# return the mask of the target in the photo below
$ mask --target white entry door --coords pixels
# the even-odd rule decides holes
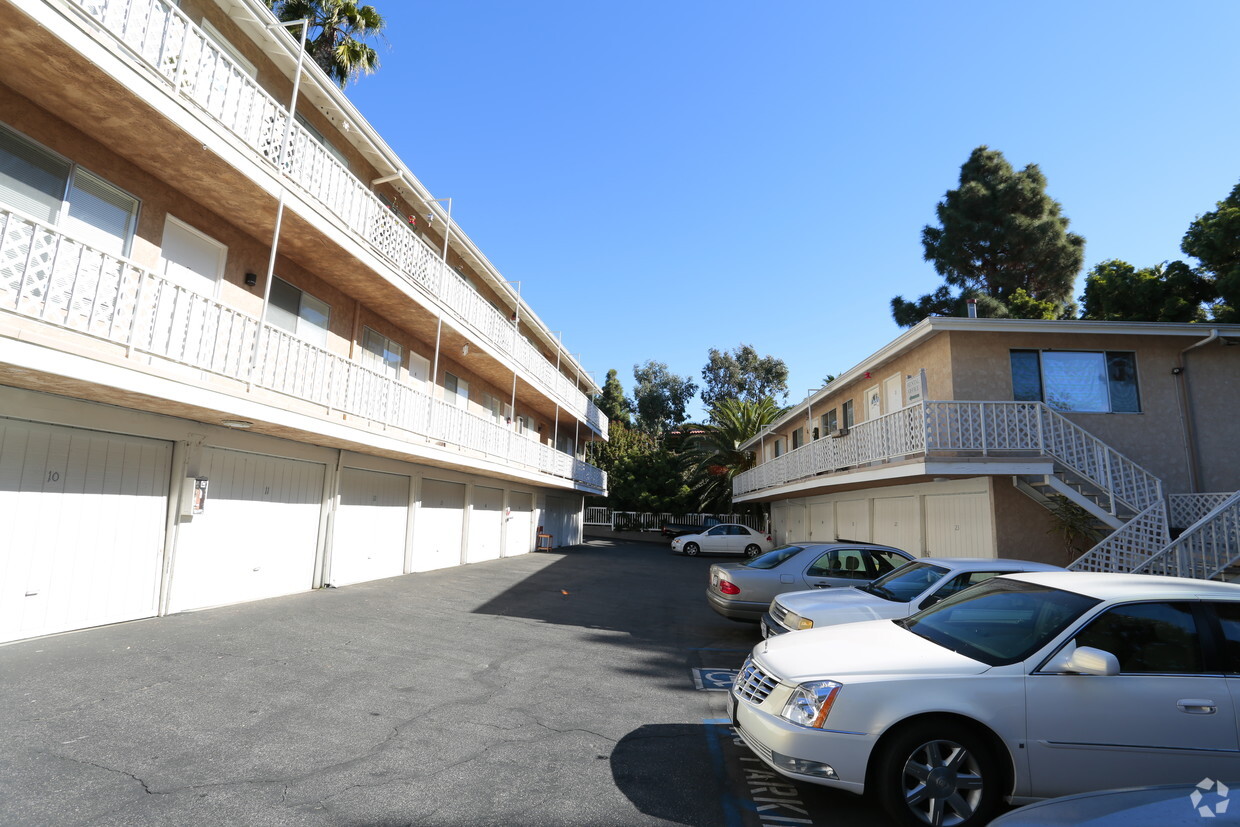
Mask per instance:
[[[410,478],[405,476],[344,467],[340,482],[340,501],[335,517],[329,583],[336,586],[401,575],[405,567],[405,551],[409,504]]]
[[[158,612],[170,473],[171,443],[0,418],[0,642],[150,616]]]
[[[171,585],[170,609],[176,611],[254,600],[312,589],[322,503],[325,468],[323,464],[215,448],[204,448],[201,469],[209,484],[203,512],[180,524]]]
[[[507,518],[507,528],[505,556],[513,556],[530,552],[533,547],[533,495],[528,493],[509,492],[509,510]]]
[[[415,526],[413,557],[413,571],[423,571],[457,565],[461,563],[465,498],[465,484],[423,478],[421,485],[420,501]]]
[[[503,490],[479,486],[474,486],[471,506],[467,561],[475,562],[500,558],[502,552],[503,510]]]

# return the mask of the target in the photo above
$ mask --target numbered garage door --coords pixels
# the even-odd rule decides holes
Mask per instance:
[[[876,497],[873,501],[873,527],[872,542],[894,546],[915,555],[920,552],[921,529],[916,497],[910,496],[901,497]]]
[[[467,561],[471,563],[500,558],[502,551],[503,509],[503,490],[480,486],[474,486],[470,513],[470,525],[468,541]]]
[[[167,510],[171,449],[170,443],[0,418],[0,633],[2,641],[151,616],[157,613]]]
[[[421,484],[420,500],[415,525],[413,557],[413,571],[423,571],[457,565],[461,562],[465,497],[465,484],[428,479],[422,479]]]
[[[319,533],[325,468],[322,464],[214,448],[204,448],[200,471],[209,481],[203,512],[180,524],[175,555],[169,609],[175,611],[253,600],[312,589]]]
[[[530,552],[533,547],[533,495],[528,493],[509,492],[509,508],[507,518],[507,528],[505,556],[513,556]]]
[[[836,537],[834,511],[834,502],[810,504],[808,508],[809,514],[809,530],[807,539],[820,543],[832,541]]]
[[[329,584],[340,585],[396,576],[404,573],[406,540],[409,506],[410,477],[350,468],[343,468],[340,482],[340,501],[335,517]]]
[[[963,494],[928,495],[924,498],[926,529],[926,547],[928,555],[966,557],[995,557],[989,495],[985,493]]]

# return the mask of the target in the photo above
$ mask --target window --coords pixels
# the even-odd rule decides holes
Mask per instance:
[[[1221,602],[1212,604],[1222,629],[1221,654],[1223,672],[1230,675],[1240,674],[1240,603],[1225,603]]]
[[[277,277],[272,282],[266,319],[269,323],[320,347],[326,346],[330,317],[329,305],[281,279]]]
[[[394,379],[398,379],[403,353],[402,347],[391,339],[368,327],[364,327],[362,344],[363,348],[362,357],[363,364]]]
[[[827,577],[866,580],[871,579],[871,575],[867,572],[866,556],[863,551],[856,549],[834,549],[826,552],[817,559],[806,572],[807,577]]]
[[[515,418],[518,433],[537,441],[539,438],[535,422],[531,416],[520,415]]]
[[[919,604],[919,608],[923,609],[964,589],[983,582],[1001,574],[1011,572],[977,571],[959,574],[940,587]]]
[[[506,425],[510,417],[510,406],[501,399],[490,394],[483,394],[483,404],[490,412],[492,417],[497,424]]]
[[[854,425],[854,405],[852,399],[843,403],[842,408],[843,423],[842,427],[845,429],[851,429]]]
[[[40,220],[58,226],[96,248],[113,255],[127,255],[137,221],[139,203],[137,199],[97,176],[0,125],[0,202]]]
[[[834,409],[823,415],[823,423],[824,433],[829,435],[838,429],[838,410]]]
[[[466,408],[468,401],[468,382],[450,373],[445,373],[444,384],[446,401],[460,408]]]
[[[1130,352],[1103,352],[1012,350],[1010,356],[1014,400],[1020,401],[1043,401],[1057,411],[1139,413],[1140,409],[1135,361],[1135,354]]]
[[[166,218],[161,251],[164,275],[170,281],[193,292],[212,297],[216,295],[218,282],[224,271],[227,253],[227,247],[170,215]]]
[[[1192,673],[1202,671],[1201,650],[1192,605],[1188,603],[1144,603],[1119,606],[1106,611],[1075,637],[1076,645],[1093,647],[1109,652],[1118,658],[1121,673]]]
[[[804,432],[803,428],[797,428],[792,432],[791,439],[791,444],[792,450],[795,450],[804,444]]]
[[[783,442],[782,438],[774,440],[774,445],[773,449],[774,453],[774,457],[778,458],[784,453],[783,446]]]
[[[349,166],[347,157],[336,147],[316,128],[300,114],[295,114],[295,120],[310,136],[314,141],[320,145],[331,155],[347,170]],[[390,199],[383,199],[391,206]]]
[[[229,57],[243,73],[252,79],[257,79],[257,70],[255,65],[248,60],[227,40],[217,28],[204,19],[200,22],[203,31],[217,47]]]

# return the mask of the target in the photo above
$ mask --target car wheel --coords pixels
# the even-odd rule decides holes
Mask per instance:
[[[750,544],[744,548],[744,553],[747,558],[753,558],[758,556],[761,552],[761,547],[756,544]]]
[[[984,739],[965,729],[950,730],[946,724],[927,722],[910,727],[899,733],[888,743],[879,760],[876,787],[881,805],[897,823],[914,827],[970,827],[987,823],[995,814],[1000,802],[1002,773],[993,750]]]
[[[684,554],[688,556],[695,556],[699,554],[700,548],[698,544],[690,542],[684,545],[683,550]]]

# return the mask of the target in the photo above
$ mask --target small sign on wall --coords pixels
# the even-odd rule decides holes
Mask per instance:
[[[906,377],[906,387],[905,392],[906,404],[911,406],[924,400],[927,395],[927,381],[925,369],[920,369],[917,374],[911,374]]]
[[[208,478],[196,478],[194,482],[192,505],[192,515],[198,515],[204,513],[207,498],[208,482]]]

